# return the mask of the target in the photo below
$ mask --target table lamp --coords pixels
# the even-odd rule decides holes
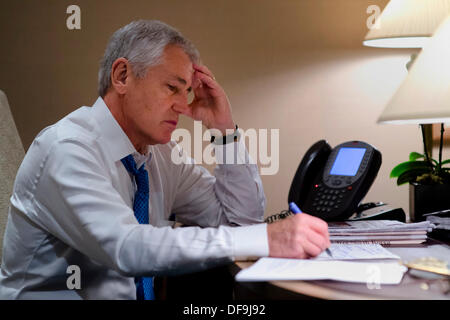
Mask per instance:
[[[450,0],[391,0],[378,18],[375,25],[379,26],[378,28],[374,27],[369,30],[363,42],[365,46],[389,48],[422,48],[428,38],[432,36],[439,25],[450,12]]]
[[[423,124],[441,123],[441,130],[439,148],[439,161],[432,160],[428,152],[429,147],[424,136],[424,131],[422,129],[425,161],[415,162],[415,158],[409,163],[405,163],[401,174],[407,178],[400,181],[400,170],[397,175],[393,174],[397,167],[393,169],[391,176],[398,177],[397,184],[421,180],[419,184],[414,184],[410,191],[410,213],[412,218],[417,221],[423,219],[423,214],[450,208],[450,203],[448,195],[450,186],[449,181],[450,170],[442,166],[449,161],[442,161],[444,122],[450,122],[450,16],[448,16],[437,30],[435,34],[423,48],[409,71],[407,76],[378,119],[378,123],[411,124],[420,124],[423,129]]]
[[[366,46],[389,48],[422,48],[430,37],[433,35],[439,25],[450,13],[450,0],[391,0],[386,6],[381,14],[378,18],[375,25],[379,27],[371,28],[367,34],[363,43]],[[420,123],[425,146],[432,145],[432,124],[424,123]],[[407,65],[408,70],[412,64],[417,54],[413,54]],[[424,151],[430,158],[432,154],[432,148],[425,148]]]
[[[378,123],[413,124],[426,124],[450,122],[450,15],[442,24],[430,40],[423,49],[410,69],[408,75],[386,107],[378,119]]]

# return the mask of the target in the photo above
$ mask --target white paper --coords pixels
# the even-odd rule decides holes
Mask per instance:
[[[392,253],[383,247],[379,244],[332,244],[329,248],[332,255],[331,257],[325,250],[318,256],[311,260],[354,260],[377,259],[400,259],[400,257]]]
[[[407,268],[401,265],[397,262],[359,262],[337,261],[325,261],[294,259],[270,258],[262,258],[250,267],[242,270],[235,277],[237,281],[265,281],[288,280],[331,280],[360,283],[393,284],[399,284]]]

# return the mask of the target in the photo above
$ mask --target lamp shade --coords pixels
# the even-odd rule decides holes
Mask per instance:
[[[421,52],[412,66],[407,76],[379,118],[377,123],[413,123],[420,124],[441,123],[450,122],[450,16],[444,20],[444,21],[435,34],[426,45]]]
[[[362,43],[367,46],[390,48],[419,48],[423,47],[429,37],[433,35],[437,28],[450,12],[450,0],[391,0],[378,18],[376,24],[379,24],[379,28],[374,27],[370,29]]]

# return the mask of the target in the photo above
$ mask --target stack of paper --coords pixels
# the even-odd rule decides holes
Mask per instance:
[[[431,232],[434,225],[427,221],[416,223],[404,223],[392,220],[374,220],[370,221],[356,221],[334,222],[329,223],[330,242],[335,243],[376,243],[384,246],[399,245],[408,245],[419,244],[425,242],[427,238],[427,232]]]

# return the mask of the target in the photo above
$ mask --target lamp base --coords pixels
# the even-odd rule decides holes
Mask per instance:
[[[446,209],[450,209],[450,184],[425,185],[414,183],[409,185],[409,195],[410,221],[415,222],[424,221],[425,219],[422,215],[429,213]]]

